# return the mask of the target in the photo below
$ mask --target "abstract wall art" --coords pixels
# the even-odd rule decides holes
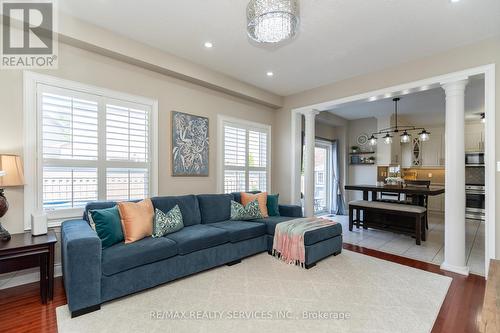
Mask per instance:
[[[209,174],[209,118],[188,114],[180,112],[172,111],[172,175],[178,177],[189,177],[196,176],[207,177]]]

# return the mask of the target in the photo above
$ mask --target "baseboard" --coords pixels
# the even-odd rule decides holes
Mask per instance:
[[[39,280],[39,268],[33,268],[31,269],[23,270],[21,271],[3,274],[0,278],[0,290],[18,286],[31,283],[38,282]],[[56,264],[54,267],[54,277],[62,276],[62,268],[61,264]]]
[[[465,266],[460,266],[450,265],[444,262],[443,262],[440,267],[440,269],[452,272],[466,276],[470,275],[469,274],[469,267]]]

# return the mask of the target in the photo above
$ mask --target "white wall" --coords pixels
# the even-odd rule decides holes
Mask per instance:
[[[376,165],[348,165],[348,173],[347,184],[375,184],[377,180],[377,169]],[[348,122],[348,132],[347,136],[348,142],[348,147],[355,146],[360,146],[357,142],[357,137],[361,134],[370,134],[377,131],[377,119],[373,118],[364,118],[366,119],[353,120]],[[347,191],[346,201],[361,200],[363,197],[362,193],[358,191]],[[359,148],[367,150],[371,148],[367,145]]]

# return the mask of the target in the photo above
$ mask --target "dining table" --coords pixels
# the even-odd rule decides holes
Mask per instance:
[[[379,185],[375,184],[373,185],[367,184],[365,185],[345,185],[345,190],[355,191],[359,191],[363,192],[363,200],[369,201],[367,200],[377,201],[378,193],[388,193],[403,194],[411,196],[414,205],[425,206],[426,198],[430,196],[436,196],[445,193],[445,187],[432,185],[428,187],[407,185],[387,185],[389,184]]]

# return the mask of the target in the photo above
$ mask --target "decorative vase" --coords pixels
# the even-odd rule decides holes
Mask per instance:
[[[0,189],[0,218],[4,216],[8,210],[9,206],[8,202],[4,195],[4,193],[2,189]],[[11,239],[11,235],[10,234],[0,223],[0,241],[7,241]]]

